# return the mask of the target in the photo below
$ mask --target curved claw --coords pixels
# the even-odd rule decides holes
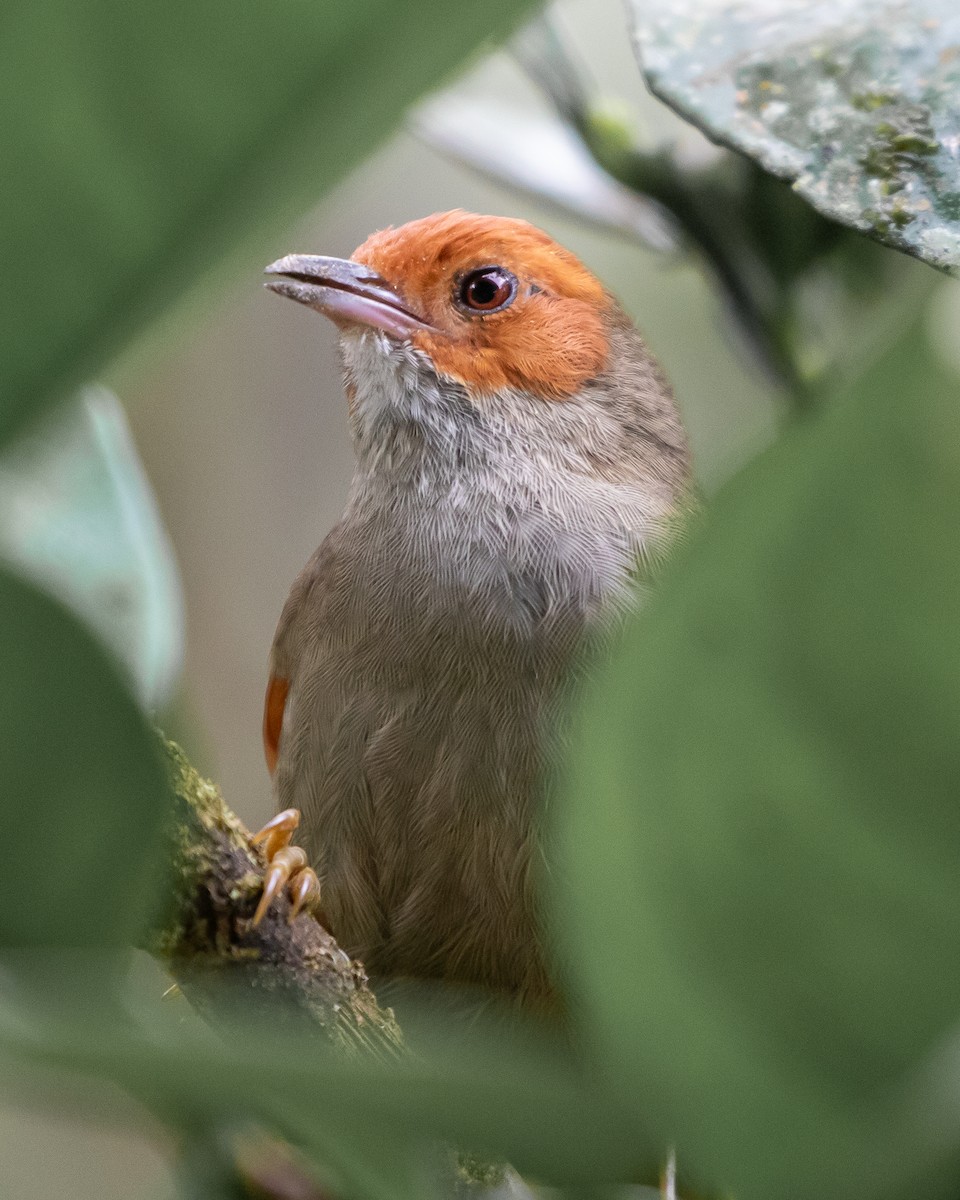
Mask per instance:
[[[292,923],[301,910],[306,906],[314,904],[320,897],[320,885],[316,874],[310,867],[305,866],[292,878],[290,887],[291,897],[291,907],[287,922]]]
[[[300,814],[299,810],[291,808],[278,813],[250,838],[252,845],[264,844],[264,852],[268,861],[272,861],[281,850],[288,846],[294,833],[300,822]]]
[[[276,897],[281,891],[292,874],[302,870],[307,864],[306,853],[299,847],[288,846],[278,851],[272,858],[264,879],[263,891],[252,921],[254,928],[258,925]]]

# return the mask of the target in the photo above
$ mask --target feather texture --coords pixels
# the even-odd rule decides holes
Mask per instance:
[[[562,718],[570,692],[636,596],[637,564],[655,556],[689,491],[686,440],[667,384],[634,327],[598,283],[569,255],[536,231],[535,254],[522,247],[507,265],[554,304],[588,305],[602,335],[603,359],[570,389],[523,386],[536,372],[445,370],[447,359],[414,340],[399,342],[374,328],[347,328],[340,338],[358,462],[345,513],[296,581],[276,635],[270,670],[288,682],[275,780],[277,805],[302,810],[304,844],[320,876],[324,910],[336,937],[376,975],[427,977],[488,986],[534,1002],[550,995],[550,968],[536,895],[544,863],[538,816],[563,738]],[[367,244],[368,261],[433,323],[439,318],[423,297],[439,293],[438,272],[450,281],[466,266],[507,253],[489,230],[481,245],[462,214],[445,219],[425,244],[422,229]],[[555,327],[583,321],[575,307]],[[503,347],[489,325],[483,338]]]

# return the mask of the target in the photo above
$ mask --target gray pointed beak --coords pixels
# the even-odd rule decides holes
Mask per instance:
[[[265,268],[265,273],[279,277],[265,282],[266,288],[310,307],[328,317],[340,326],[361,325],[380,330],[398,340],[407,340],[414,332],[432,329],[428,323],[409,309],[398,294],[383,278],[366,266],[352,261],[329,257],[293,254],[283,257]]]

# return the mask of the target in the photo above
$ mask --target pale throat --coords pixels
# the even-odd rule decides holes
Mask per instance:
[[[359,536],[395,543],[398,536],[411,544],[410,568],[421,551],[435,556],[439,572],[450,579],[494,589],[497,577],[533,581],[546,602],[562,593],[585,610],[629,606],[637,560],[645,543],[656,538],[659,518],[643,491],[616,487],[588,474],[574,452],[565,455],[542,429],[517,427],[488,407],[483,412],[458,384],[439,379],[422,353],[370,331],[342,338],[345,377],[351,396],[351,415],[357,464],[344,521],[357,527]]]
[[[376,330],[346,332],[341,338],[341,352],[346,386],[351,399],[351,421],[358,472],[391,479],[395,486],[433,476],[438,484],[453,474],[464,452],[474,454],[484,447],[480,415],[457,383],[439,380],[427,357],[408,343],[397,343]]]

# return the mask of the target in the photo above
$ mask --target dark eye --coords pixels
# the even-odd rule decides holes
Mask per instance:
[[[472,271],[460,280],[457,295],[459,305],[467,310],[484,313],[496,312],[508,306],[515,298],[518,286],[516,277],[508,270],[499,266],[485,266]]]

